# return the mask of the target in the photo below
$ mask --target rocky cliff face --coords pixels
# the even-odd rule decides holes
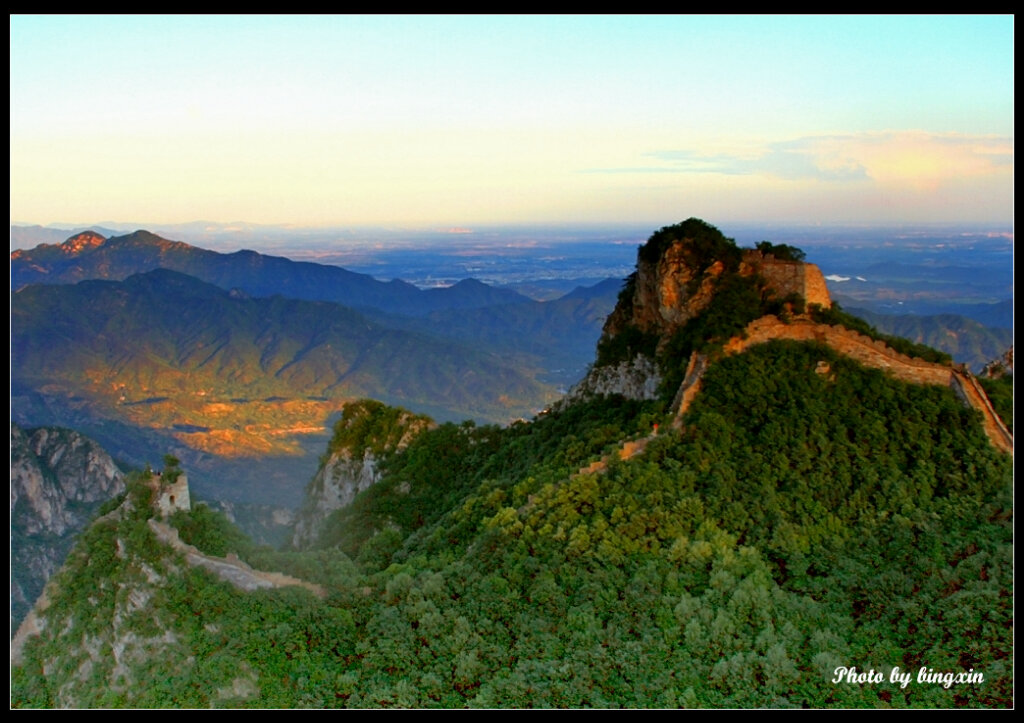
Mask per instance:
[[[620,395],[629,399],[648,400],[656,398],[661,377],[657,367],[653,360],[643,355],[638,355],[631,360],[622,361],[616,364],[595,368],[577,385],[567,394],[566,399],[571,400],[595,396]]]
[[[350,505],[357,495],[375,485],[381,478],[381,461],[395,451],[406,447],[417,434],[435,424],[429,418],[369,400],[363,400],[348,405],[336,426],[328,454],[307,489],[302,509],[297,516],[292,544],[300,548],[311,545],[319,535],[322,524],[332,512]]]
[[[362,450],[362,454],[345,449],[331,457],[321,466],[307,489],[304,507],[296,521],[293,544],[300,548],[308,546],[314,542],[319,533],[320,526],[331,512],[349,505],[358,493],[368,489],[380,479],[378,460],[371,450]]]
[[[801,262],[802,252],[791,247],[760,243],[757,249],[741,249],[714,227],[696,218],[658,230],[638,252],[636,271],[626,282],[615,309],[606,321],[598,347],[598,363],[570,395],[619,393],[634,399],[652,399],[660,381],[659,373],[673,337],[700,316],[713,316],[716,309],[725,308],[718,316],[754,319],[770,310],[781,312],[794,309],[798,313],[813,303],[827,309],[832,304],[822,273],[815,265]],[[790,256],[781,258],[771,252],[772,248]],[[708,323],[703,331],[715,333],[714,325]],[[724,296],[731,297],[723,304],[716,301]]]
[[[603,336],[616,336],[632,326],[646,333],[655,333],[664,336],[679,328],[709,305],[713,294],[714,280],[723,272],[724,264],[715,261],[702,272],[687,259],[685,239],[669,246],[656,261],[639,256],[635,275],[628,281],[615,309],[609,317],[603,330]]]
[[[605,336],[613,336],[632,326],[646,333],[655,333],[664,340],[711,305],[723,273],[733,273],[745,278],[759,276],[763,295],[781,299],[798,295],[807,305],[814,304],[827,308],[832,305],[824,278],[817,266],[800,261],[782,260],[753,249],[740,250],[713,227],[690,229],[695,219],[675,227],[669,227],[658,233],[678,228],[669,243],[664,245],[656,256],[650,250],[651,241],[639,251],[635,276],[629,281],[615,309],[608,319],[603,331]],[[717,233],[720,248],[702,248],[689,233]]]
[[[99,505],[125,491],[124,476],[110,456],[95,442],[72,430],[57,428],[42,428],[26,431],[11,423],[11,604],[12,624],[21,618],[34,602],[46,581],[62,564],[76,534],[84,528]]]

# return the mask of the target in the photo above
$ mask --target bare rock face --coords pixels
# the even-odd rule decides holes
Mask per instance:
[[[307,489],[304,507],[296,522],[293,544],[300,548],[313,543],[318,535],[320,526],[330,513],[351,504],[357,494],[377,483],[381,477],[377,459],[371,451],[365,449],[361,455],[345,449],[329,458],[320,468]]]
[[[652,399],[660,382],[658,362],[664,360],[670,340],[692,320],[708,311],[723,288],[731,285],[734,294],[738,284],[756,288],[752,301],[738,311],[761,313],[765,301],[776,300],[802,310],[813,303],[827,309],[832,304],[822,273],[816,266],[802,262],[803,252],[792,247],[764,242],[755,249],[741,249],[716,228],[698,219],[692,219],[660,229],[639,249],[635,273],[626,282],[615,309],[606,321],[598,347],[598,360],[588,377],[569,394],[621,394],[634,399]]]
[[[81,529],[91,512],[84,509],[101,503],[124,491],[124,476],[112,459],[97,443],[74,431],[60,428],[38,428],[27,433],[11,423],[11,508],[12,522],[28,534],[64,535],[70,528]]]
[[[569,400],[594,396],[620,395],[628,399],[643,400],[656,399],[661,378],[654,360],[641,354],[620,363],[595,369],[585,377],[583,381],[571,390],[567,396]]]
[[[434,426],[434,422],[427,417],[371,400],[360,400],[347,405],[340,421],[335,425],[334,435],[326,457],[307,488],[302,508],[297,515],[292,543],[300,549],[315,542],[327,517],[334,511],[349,506],[358,494],[375,485],[382,477],[381,462],[392,453],[405,448],[419,433]]]
[[[627,284],[616,308],[607,320],[603,335],[613,336],[632,326],[646,333],[654,333],[666,336],[680,328],[709,305],[713,295],[714,279],[724,271],[724,263],[716,261],[703,270],[696,268],[687,257],[685,239],[668,246],[660,258],[654,261],[639,257],[635,274]]]
[[[72,430],[49,427],[26,431],[11,423],[11,590],[12,622],[24,615],[34,602],[46,581],[62,564],[76,534],[84,528],[99,505],[123,492],[125,488],[124,476],[111,457],[95,442]]]
[[[663,333],[679,328],[705,308],[711,302],[713,279],[723,271],[722,262],[716,262],[709,266],[692,292],[689,288],[701,271],[690,266],[684,254],[686,242],[680,241],[670,246],[656,263],[638,261],[636,286],[633,298],[633,311],[631,322],[642,330]]]

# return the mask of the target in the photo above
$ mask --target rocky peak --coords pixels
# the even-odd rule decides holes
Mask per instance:
[[[692,218],[679,224],[659,229],[638,252],[636,272],[627,281],[615,310],[606,322],[605,335],[614,335],[629,327],[664,337],[670,335],[709,307],[724,276],[760,277],[761,296],[781,299],[798,295],[808,304],[818,304],[825,308],[832,305],[822,274],[816,266],[795,258],[780,258],[767,250],[774,247],[765,241],[758,249],[739,249],[734,241],[706,222]],[[787,246],[778,246],[788,252],[802,256],[802,252]]]
[[[59,248],[65,255],[72,256],[97,247],[105,243],[106,239],[101,235],[93,231],[85,231],[71,237],[61,244]]]
[[[605,336],[615,336],[631,326],[645,333],[667,334],[682,326],[707,306],[711,299],[714,280],[728,268],[735,269],[740,261],[734,240],[726,238],[717,228],[693,218],[683,223],[659,229],[638,252],[636,271],[627,281],[615,309],[607,321],[603,332]]]
[[[596,368],[580,388],[608,390],[633,396],[628,390],[642,389],[649,398],[652,380],[637,380],[637,370],[655,368],[664,371],[666,363],[680,365],[665,357],[689,352],[716,338],[723,342],[759,316],[770,313],[801,314],[812,303],[827,309],[832,304],[822,274],[815,265],[803,262],[803,252],[787,245],[761,242],[756,249],[742,249],[715,227],[695,218],[657,230],[638,251],[636,270],[626,281],[615,308],[606,322],[598,346]],[[598,372],[600,380],[591,378]]]

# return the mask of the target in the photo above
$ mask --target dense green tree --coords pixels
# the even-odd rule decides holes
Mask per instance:
[[[772,254],[777,260],[803,262],[806,256],[805,252],[798,248],[787,244],[775,244],[766,240],[756,243],[756,249],[764,254]]]

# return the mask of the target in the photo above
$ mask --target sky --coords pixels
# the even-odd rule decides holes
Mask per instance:
[[[463,227],[486,224],[633,224],[657,227],[695,216],[713,223],[834,224],[950,223],[1008,227],[1013,221],[1014,25],[1013,16],[751,16],[280,16],[16,16],[11,16],[11,217],[12,223],[84,225],[108,221],[171,224],[201,220],[302,226]]]

